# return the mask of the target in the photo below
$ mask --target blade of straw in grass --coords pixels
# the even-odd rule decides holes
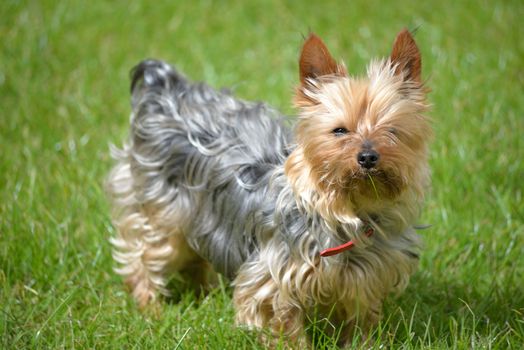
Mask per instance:
[[[368,173],[368,177],[374,190],[375,195],[377,200],[380,199],[379,196],[378,192],[373,179],[371,175],[369,174]]]

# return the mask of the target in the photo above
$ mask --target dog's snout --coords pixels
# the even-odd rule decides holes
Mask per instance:
[[[374,168],[377,164],[380,157],[378,153],[376,151],[372,150],[364,150],[360,152],[359,152],[357,156],[357,160],[360,165],[364,168],[369,169]]]

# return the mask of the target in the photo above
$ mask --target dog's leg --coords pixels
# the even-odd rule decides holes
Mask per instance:
[[[200,258],[188,245],[182,231],[173,223],[172,212],[163,212],[161,208],[152,204],[138,203],[136,189],[131,171],[131,167],[125,156],[119,156],[122,160],[110,175],[107,185],[113,200],[113,221],[117,231],[117,236],[111,239],[114,249],[113,257],[120,266],[115,271],[123,276],[138,304],[142,307],[156,299],[159,293],[168,294],[165,286],[169,272],[180,271],[196,264]]]
[[[141,307],[156,299],[158,290],[161,290],[165,285],[165,281],[162,275],[162,271],[165,267],[168,256],[171,252],[169,245],[165,245],[165,239],[159,235],[157,240],[148,239],[148,237],[154,238],[155,233],[149,222],[148,217],[139,211],[130,212],[114,221],[118,232],[118,236],[110,240],[114,247],[113,257],[121,266],[115,269],[117,273],[125,277],[125,282],[132,292],[133,296]]]
[[[140,211],[131,212],[115,221],[118,232],[118,237],[111,240],[115,248],[114,255],[115,260],[122,265],[115,270],[125,277],[125,281],[141,308],[157,298],[159,292],[167,296],[169,294],[165,287],[168,275],[175,271],[180,271],[197,265],[199,258],[187,243],[183,233],[175,228],[168,229],[155,223],[155,215],[147,214],[143,206]]]
[[[265,262],[249,263],[243,266],[234,282],[235,288],[233,300],[236,311],[236,323],[240,326],[245,326],[251,329],[262,330],[267,329],[271,331],[271,339],[263,337],[262,342],[272,347],[276,346],[281,340],[293,347],[305,346],[307,342],[304,330],[304,317],[303,310],[281,293],[276,282],[272,278],[269,272],[265,267]]]
[[[340,324],[344,326],[340,331],[340,335],[337,342],[340,347],[347,348],[355,347],[355,337],[357,337],[358,342],[361,346],[366,347],[365,344],[373,340],[372,336],[373,330],[380,320],[381,319],[382,301],[381,299],[377,299],[370,305],[358,307],[358,311],[352,308],[346,310],[343,313],[336,316],[336,324]],[[356,305],[353,300],[351,304]]]

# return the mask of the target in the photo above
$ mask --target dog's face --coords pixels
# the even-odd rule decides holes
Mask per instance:
[[[370,63],[366,78],[355,78],[348,76],[345,67],[336,63],[321,40],[313,35],[308,38],[303,47],[300,60],[300,84],[295,97],[295,105],[300,109],[300,119],[297,126],[297,148],[286,164],[288,177],[304,177],[300,172],[309,171],[308,177],[317,191],[323,192],[335,200],[358,202],[371,202],[384,199],[393,199],[403,193],[407,186],[421,187],[416,191],[422,191],[422,173],[426,172],[426,145],[431,135],[431,130],[427,119],[423,114],[427,109],[425,90],[420,78],[421,66],[420,54],[415,42],[408,31],[402,31],[396,38],[391,56],[388,60]]]

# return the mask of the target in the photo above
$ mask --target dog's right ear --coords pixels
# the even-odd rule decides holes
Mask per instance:
[[[343,66],[338,65],[331,55],[328,49],[322,40],[318,36],[313,33],[311,33],[303,45],[299,61],[300,77],[300,81],[302,85],[306,85],[307,79],[314,79],[320,76],[327,75],[346,75],[345,70]]]

